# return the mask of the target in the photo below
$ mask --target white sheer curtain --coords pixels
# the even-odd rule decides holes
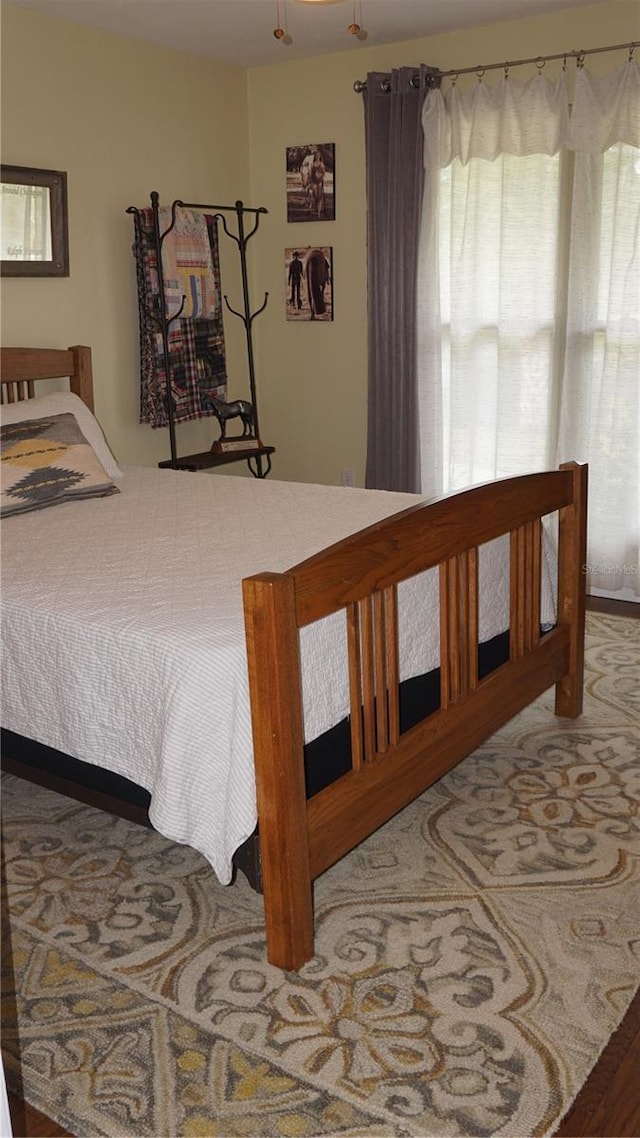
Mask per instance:
[[[480,80],[469,92],[431,90],[423,114],[426,174],[418,288],[422,491],[430,496],[489,479],[549,467],[573,457],[590,463],[589,588],[640,590],[640,72],[631,60],[604,80],[578,67],[570,114],[566,70],[552,83],[541,70],[524,82],[505,76],[492,85]]]

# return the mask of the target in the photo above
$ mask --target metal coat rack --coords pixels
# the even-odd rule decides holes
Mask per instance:
[[[240,448],[223,455],[210,451],[179,457],[177,451],[174,406],[171,390],[171,369],[169,346],[169,329],[172,322],[180,317],[186,301],[184,295],[179,310],[168,318],[162,267],[162,250],[163,242],[176,224],[178,208],[197,210],[212,215],[215,221],[220,221],[227,236],[236,243],[239,252],[242,278],[243,308],[240,312],[231,305],[227,295],[223,294],[227,309],[242,321],[245,331],[251,402],[253,410],[253,423],[256,439],[260,439],[252,329],[253,320],[266,308],[269,293],[265,291],[263,303],[255,311],[251,311],[246,254],[247,244],[258,228],[261,215],[269,213],[265,207],[247,207],[240,199],[233,205],[190,203],[177,199],[171,203],[171,221],[165,230],[161,231],[158,192],[152,191],[150,195],[155,249],[158,273],[158,312],[151,315],[157,321],[162,337],[163,359],[165,369],[167,414],[171,454],[171,459],[159,463],[160,467],[187,470],[198,470],[245,458],[253,477],[263,478],[270,472],[273,447],[260,445],[244,452]],[[226,214],[236,214],[237,234],[229,229]],[[246,233],[244,219],[247,214],[254,217],[253,227]],[[140,214],[138,207],[129,206],[126,213]]]

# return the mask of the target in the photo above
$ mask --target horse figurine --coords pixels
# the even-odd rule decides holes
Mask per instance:
[[[203,401],[206,409],[212,409],[215,416],[218,420],[221,429],[220,442],[226,438],[226,431],[228,420],[240,417],[243,426],[242,435],[237,437],[245,438],[252,437],[253,419],[253,407],[251,403],[240,399],[228,403],[212,396]]]

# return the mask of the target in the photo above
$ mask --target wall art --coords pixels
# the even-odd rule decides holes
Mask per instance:
[[[303,249],[299,247],[285,248],[284,264],[286,295],[286,319],[293,321],[333,321],[333,247],[310,246]]]
[[[324,143],[286,147],[286,197],[288,222],[319,221],[335,221],[335,143]]]
[[[0,197],[0,218],[2,275],[6,277],[27,276],[69,276],[69,264],[66,172],[8,165],[1,166]]]

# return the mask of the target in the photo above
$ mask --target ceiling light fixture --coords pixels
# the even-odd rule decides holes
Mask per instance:
[[[362,27],[362,0],[353,0],[352,22],[348,28],[349,33],[361,41],[367,39],[367,33]]]
[[[292,44],[293,40],[288,31],[287,22],[287,0],[276,0],[276,27],[273,32],[274,37],[285,46]],[[352,20],[347,29],[350,34],[360,40],[364,40],[368,37],[362,26],[362,0],[352,0]],[[325,5],[345,2],[343,0],[294,0],[298,4]]]
[[[274,37],[285,46],[289,45],[293,42],[288,32],[286,13],[286,0],[276,0],[277,9],[276,12],[276,27],[273,33]]]

